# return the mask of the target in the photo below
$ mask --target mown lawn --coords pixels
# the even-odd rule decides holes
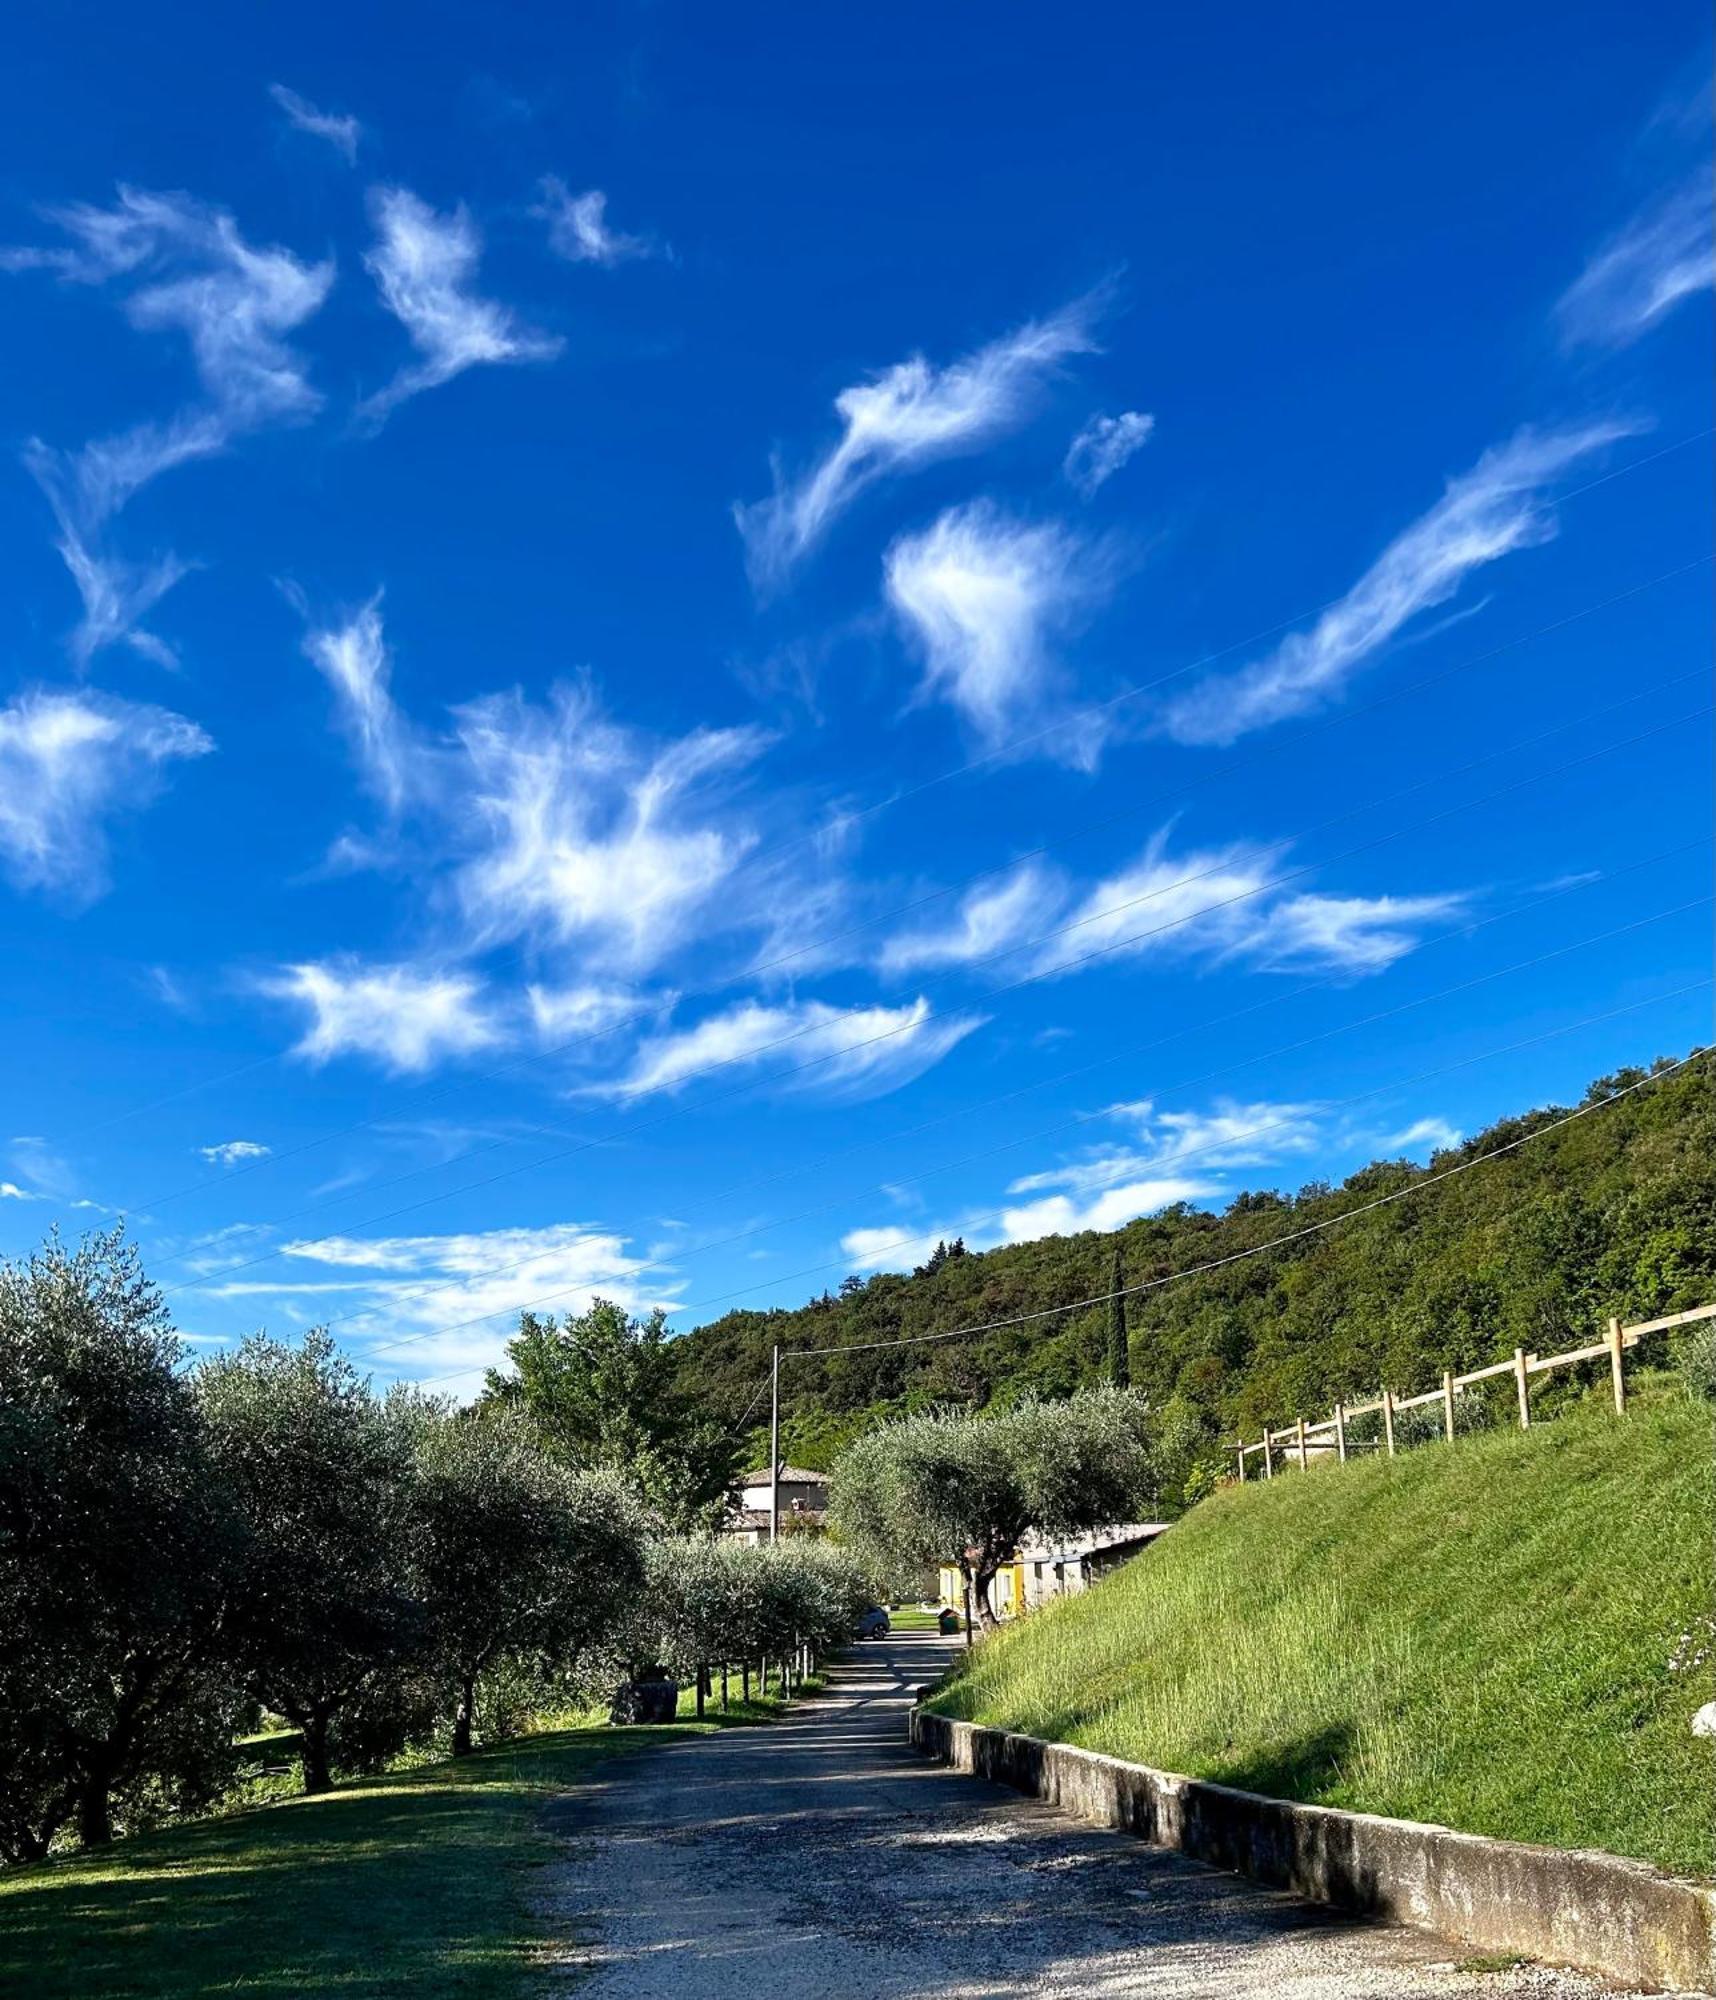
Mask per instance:
[[[1097,1588],[984,1641],[933,1706],[952,1714],[1271,1794],[1441,1823],[1501,1837],[1608,1850],[1706,1877],[1715,1872],[1716,1743],[1690,1736],[1692,1713],[1712,1696],[1713,1551],[1716,1547],[1716,1442],[1709,1408],[1665,1392],[1616,1418],[1581,1410],[1526,1433],[1504,1431],[1225,1490],[1195,1509],[1155,1546]],[[1703,1644],[1707,1658],[1689,1671],[1670,1662]]]
[[[119,1843],[107,1852],[0,1874],[0,1995],[12,2000],[199,2000],[217,1995],[334,1996],[338,1999],[507,2000],[531,1989],[538,1933],[530,1912],[532,1882],[556,1851],[542,1824],[542,1806],[608,1758],[722,1727],[713,1704],[708,1722],[616,1730],[596,1722],[518,1739],[464,1759],[349,1783],[322,1798],[292,1800]],[[780,1711],[776,1700],[741,1710],[735,1698],[727,1723],[762,1720]]]

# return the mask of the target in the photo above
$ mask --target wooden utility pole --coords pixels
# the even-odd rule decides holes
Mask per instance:
[[[778,1540],[780,1519],[780,1402],[779,1395],[780,1349],[778,1343],[773,1346],[771,1373],[771,1443],[770,1530],[769,1537],[771,1544]]]

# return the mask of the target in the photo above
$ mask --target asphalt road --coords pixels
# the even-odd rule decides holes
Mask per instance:
[[[1596,1996],[1597,1985],[1542,1969],[1480,1974],[1456,1970],[1457,1948],[1401,1927],[1356,1923],[920,1760],[905,1744],[905,1714],[915,1687],[939,1674],[950,1648],[929,1634],[869,1643],[833,1671],[830,1688],[776,1724],[733,1730],[615,1762],[555,1809],[565,1854],[544,1889],[565,1991],[586,2000],[899,2000],[912,1996],[1054,1996],[1219,2000],[1452,2000],[1452,1996]]]

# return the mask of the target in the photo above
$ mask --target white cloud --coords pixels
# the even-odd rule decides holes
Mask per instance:
[[[342,1339],[375,1351],[373,1364],[388,1373],[429,1378],[469,1370],[473,1388],[482,1368],[500,1363],[523,1302],[548,1297],[547,1311],[580,1313],[599,1295],[641,1314],[671,1301],[679,1286],[652,1273],[652,1290],[637,1281],[647,1262],[622,1235],[568,1221],[541,1227],[364,1240],[339,1236],[288,1242],[282,1254],[342,1276],[308,1286],[256,1284],[210,1287],[210,1296],[288,1294],[298,1290],[348,1291],[360,1309],[360,1317],[341,1322]],[[469,1327],[463,1323],[481,1317],[488,1323]]]
[[[276,83],[268,86],[268,93],[293,127],[330,144],[351,164],[355,164],[362,128],[358,119],[352,114],[336,114],[323,111],[286,86]]]
[[[1066,1194],[1054,1195],[1002,1211],[1001,1238],[1008,1243],[1027,1242],[1044,1236],[1114,1230],[1142,1215],[1154,1214],[1174,1204],[1207,1199],[1221,1191],[1216,1183],[1194,1178],[1170,1176],[1144,1179],[1104,1188],[1081,1198]]]
[[[290,965],[264,984],[264,991],[308,1010],[310,1023],[294,1052],[317,1064],[345,1054],[369,1056],[393,1072],[420,1072],[443,1060],[472,1053],[496,1043],[501,1031],[482,1004],[477,980],[463,973],[426,971],[407,965],[364,965],[350,958]]]
[[[1155,835],[1135,862],[1092,885],[1055,936],[1044,941],[1035,963],[1040,972],[1070,971],[1092,955],[1220,955],[1239,949],[1257,927],[1257,901],[1265,895],[1282,850],[1240,841],[1223,848],[1170,854],[1166,829]]]
[[[961,901],[953,921],[938,929],[921,929],[888,939],[879,958],[883,971],[892,974],[986,960],[1043,927],[1066,893],[1063,886],[1046,871],[1028,864],[1001,881],[972,889]]]
[[[237,1139],[198,1148],[201,1155],[209,1163],[229,1167],[241,1164],[246,1161],[259,1160],[270,1156],[272,1149],[264,1143],[242,1139]]]
[[[379,594],[342,626],[308,632],[303,649],[335,691],[345,723],[368,781],[391,813],[398,813],[405,800],[411,775],[412,753],[408,730],[393,703],[390,691],[390,660],[383,633]]]
[[[1379,1137],[1375,1142],[1378,1152],[1387,1156],[1409,1156],[1449,1149],[1461,1144],[1462,1133],[1446,1120],[1433,1116],[1418,1119],[1400,1131]]]
[[[1071,356],[1092,351],[1093,300],[1083,300],[1044,320],[1032,322],[940,369],[919,354],[837,394],[834,405],[844,427],[839,442],[799,479],[788,479],[777,462],[771,496],[734,510],[755,580],[762,586],[779,585],[859,493],[876,480],[950,456],[972,452],[1023,420],[1038,382]]]
[[[784,1086],[850,1100],[884,1094],[920,1076],[983,1022],[971,1014],[936,1017],[922,997],[905,1006],[840,1009],[816,1000],[770,1007],[751,1000],[707,1018],[691,1029],[645,1039],[625,1076],[594,1088],[599,1094],[626,1099],[677,1089],[696,1075],[725,1068],[738,1069],[769,1060]]]
[[[1449,482],[1441,500],[1399,536],[1339,602],[1324,613],[1308,631],[1291,635],[1266,657],[1235,672],[1212,677],[1169,706],[1164,720],[1167,732],[1182,743],[1224,745],[1249,732],[1313,709],[1337,695],[1347,679],[1422,612],[1450,600],[1473,572],[1517,550],[1549,543],[1559,531],[1551,489],[1568,467],[1631,432],[1621,423],[1594,423],[1580,428],[1548,432],[1523,430],[1505,445],[1485,453],[1473,469]]]
[[[1146,444],[1155,427],[1155,418],[1149,414],[1127,410],[1115,416],[1095,415],[1082,427],[1070,444],[1063,463],[1063,475],[1087,500]]]
[[[642,1004],[638,995],[625,988],[590,985],[550,988],[534,983],[527,988],[527,1003],[536,1037],[545,1045],[556,1045],[572,1039],[598,1036],[605,1030],[633,1017],[644,1004],[664,1011],[672,1007],[675,996],[667,993]]]
[[[14,1200],[22,1202],[29,1202],[45,1198],[27,1190],[8,1180],[0,1180],[0,1199]]]
[[[658,254],[650,238],[616,231],[606,221],[607,194],[593,189],[574,196],[557,176],[546,176],[541,183],[543,204],[534,212],[547,221],[550,247],[557,255],[570,262],[589,262],[605,267]]]
[[[280,247],[257,248],[246,241],[229,213],[180,194],[161,195],[122,187],[111,210],[77,204],[51,213],[73,242],[67,249],[7,252],[6,267],[50,269],[68,281],[98,285],[117,278],[142,279],[124,300],[127,317],[138,330],[178,332],[187,339],[204,399],[164,422],[147,422],[67,454],[33,440],[25,461],[43,486],[60,526],[59,547],[85,602],[85,615],[73,645],[81,659],[122,638],[154,658],[170,657],[161,641],[141,630],[138,622],[188,567],[169,555],[138,566],[102,547],[102,529],[141,486],[176,466],[220,453],[242,434],[311,417],[322,403],[287,337],[321,308],[335,277],[332,262],[307,264]]]
[[[1248,959],[1269,970],[1331,969],[1356,975],[1383,970],[1416,946],[1421,929],[1459,913],[1469,899],[1456,893],[1411,897],[1363,897],[1272,893],[1287,849],[1247,842],[1173,855],[1165,829],[1156,833],[1135,863],[1094,884],[1036,956],[1035,971],[1053,974],[1126,956],[1190,957],[1219,960]]]
[[[471,366],[545,361],[557,355],[563,343],[520,322],[511,309],[472,290],[481,254],[481,237],[464,206],[439,214],[408,189],[383,187],[371,190],[370,207],[378,241],[364,259],[388,310],[402,323],[422,360],[401,371],[387,387],[365,401],[362,414],[376,422],[409,397],[446,383]]]
[[[472,852],[456,871],[453,891],[477,939],[488,943],[526,933],[584,946],[597,960],[634,972],[649,970],[681,943],[695,922],[736,918],[734,904],[717,907],[752,840],[748,833],[684,819],[681,796],[701,779],[754,761],[769,739],[749,729],[698,731],[661,750],[644,744],[601,717],[589,690],[560,687],[543,710],[516,694],[478,699],[454,715],[464,760],[450,799]]]
[[[887,599],[925,660],[924,694],[950,701],[989,745],[1052,717],[1065,679],[1052,654],[1052,644],[1102,588],[1093,554],[1079,539],[1057,525],[1020,523],[981,500],[946,511],[927,530],[898,538],[887,551],[883,573]],[[1096,760],[1104,732],[1102,717],[1074,717],[1038,748],[1086,769]]]
[[[1461,913],[1469,899],[1456,893],[1414,897],[1348,897],[1308,894],[1288,897],[1264,912],[1246,943],[1246,949],[1274,969],[1329,967],[1360,973],[1379,972],[1416,947],[1420,930]]]
[[[1567,343],[1619,347],[1634,341],[1655,326],[1679,303],[1716,285],[1716,260],[1712,239],[1716,216],[1708,161],[1703,161],[1683,183],[1636,213],[1597,252],[1558,303],[1555,313]]]
[[[0,712],[0,860],[18,887],[53,891],[76,903],[88,903],[106,887],[107,870],[106,822],[118,813],[144,805],[159,791],[169,764],[208,753],[214,744],[197,725],[164,709],[97,694],[36,691],[20,694]]]

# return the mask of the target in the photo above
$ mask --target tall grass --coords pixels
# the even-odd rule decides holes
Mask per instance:
[[[1684,1636],[1712,1630],[1716,1495],[1710,1410],[1667,1393],[1637,1405],[1624,1420],[1584,1410],[1527,1433],[1495,1432],[1385,1460],[1322,1466],[1218,1493],[1112,1579],[987,1640],[933,1705],[946,1712],[1277,1795],[1441,1823],[1504,1837],[1605,1849],[1707,1876],[1715,1871],[1716,1744],[1690,1736],[1690,1716],[1712,1693],[1709,1660],[1687,1670]]]

